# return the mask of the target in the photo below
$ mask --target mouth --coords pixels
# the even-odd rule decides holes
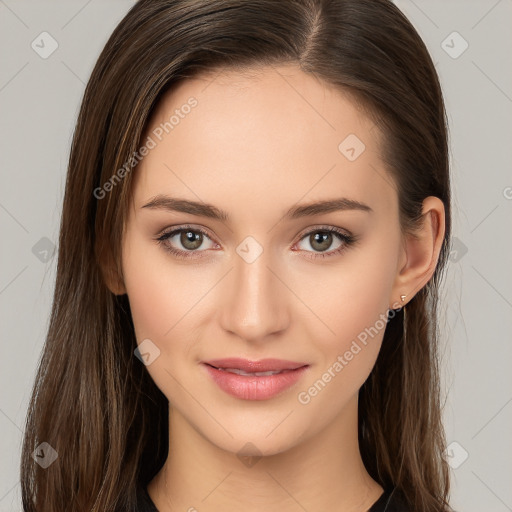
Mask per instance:
[[[243,370],[235,368],[224,368],[212,366],[212,368],[222,371],[233,373],[238,375],[251,376],[259,377],[263,376],[274,375],[287,372],[293,371],[295,370],[275,370],[260,372],[247,372]]]
[[[250,374],[269,372],[282,372],[291,370],[295,370],[304,366],[308,366],[308,364],[303,362],[297,362],[279,359],[265,359],[254,361],[241,358],[225,358],[206,361],[204,363],[220,370],[230,371],[232,370],[241,371]]]
[[[309,366],[309,364],[275,359],[266,359],[258,361],[252,361],[236,358],[213,360],[203,362],[202,365],[213,380],[223,391],[237,398],[247,400],[265,400],[277,396],[297,383]]]

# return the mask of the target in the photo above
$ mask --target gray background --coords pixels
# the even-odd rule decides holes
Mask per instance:
[[[511,134],[512,89],[511,42],[512,0],[396,0],[428,46],[439,73],[445,95],[450,124],[455,238],[444,291],[442,324],[443,384],[446,395],[445,421],[453,480],[452,507],[463,512],[512,512],[512,383],[511,360],[512,300],[511,239],[512,211]],[[0,512],[20,511],[19,455],[27,406],[47,327],[56,267],[52,249],[57,239],[66,168],[72,133],[84,87],[96,59],[112,30],[134,1],[30,1],[0,0],[0,37],[3,63],[0,69],[1,155],[0,225],[2,232],[0,291],[2,337],[0,367]],[[47,59],[39,55],[51,49],[51,37],[39,35],[46,30],[59,46]]]

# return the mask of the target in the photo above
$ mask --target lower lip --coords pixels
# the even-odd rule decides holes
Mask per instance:
[[[204,365],[209,374],[219,387],[225,392],[237,398],[247,400],[266,400],[278,395],[295,384],[302,376],[307,368],[307,365],[294,370],[287,371],[277,374],[265,376],[250,376],[240,375],[222,370],[217,369],[209,365],[205,364]]]

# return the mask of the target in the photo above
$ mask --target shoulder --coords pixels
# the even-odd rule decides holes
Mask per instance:
[[[413,512],[407,504],[405,499],[401,491],[397,488],[392,488],[386,490],[372,506],[368,512]]]
[[[158,510],[152,501],[149,495],[146,486],[139,483],[137,486],[137,512],[158,512]]]

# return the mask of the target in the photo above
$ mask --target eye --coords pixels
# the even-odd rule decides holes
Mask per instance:
[[[215,249],[221,247],[210,238],[209,234],[203,228],[188,226],[182,226],[166,231],[156,237],[156,241],[163,246],[165,250],[178,258],[182,259],[200,257],[209,249]],[[357,241],[357,237],[347,233],[336,227],[329,226],[325,227],[320,227],[309,231],[303,235],[297,245],[305,242],[312,250],[306,247],[299,247],[299,250],[303,250],[309,255],[305,256],[312,259],[319,257],[328,257],[337,255],[346,249]],[[337,244],[334,249],[328,250],[332,247],[333,243]]]
[[[191,257],[196,257],[196,253],[219,246],[213,242],[206,231],[200,228],[188,226],[182,226],[168,231],[167,231],[158,236],[156,240],[159,244],[163,245],[166,250],[178,257],[186,258]],[[212,245],[208,246],[207,241],[210,241]]]
[[[312,254],[306,257],[308,257],[313,259],[317,257],[327,257],[337,255],[355,243],[357,239],[354,235],[348,234],[338,228],[330,226],[331,227],[322,227],[311,230],[301,237],[299,244],[304,241],[307,247],[301,249]],[[337,244],[334,249],[328,250],[332,247],[333,243]],[[307,248],[308,244],[312,251]]]

